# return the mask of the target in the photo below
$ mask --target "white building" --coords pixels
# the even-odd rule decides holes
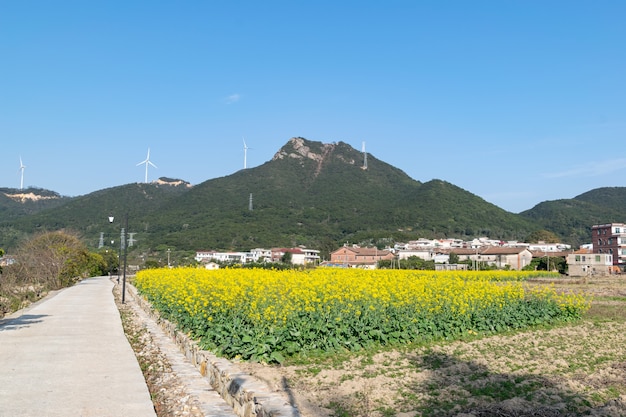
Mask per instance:
[[[581,250],[567,255],[568,273],[571,276],[605,276],[617,272],[614,268],[613,263],[613,255],[606,253],[592,253],[587,250]]]
[[[320,260],[319,250],[310,249],[298,247],[299,248],[273,248],[271,251],[271,260],[274,262],[279,262],[287,252],[291,254],[291,263],[295,265],[306,265],[310,264],[317,265],[319,264]]]
[[[253,257],[251,253],[247,252],[227,252],[205,251],[197,251],[195,259],[198,262],[202,263],[206,263],[212,261],[227,263],[240,263],[242,264],[253,261]]]
[[[566,251],[571,249],[571,245],[560,243],[550,243],[541,242],[537,243],[529,244],[528,247],[529,250],[535,252],[545,252],[543,253],[551,252],[549,253],[557,252],[561,252]]]
[[[291,263],[296,265],[319,264],[320,259],[319,250],[303,248],[284,248],[270,249],[256,248],[248,252],[229,252],[207,251],[197,251],[195,258],[197,262],[205,264],[209,262],[216,262],[242,264],[254,262],[280,262],[283,255],[287,252],[291,253]]]

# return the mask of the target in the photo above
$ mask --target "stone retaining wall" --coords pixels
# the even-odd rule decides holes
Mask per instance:
[[[238,369],[236,365],[226,359],[220,358],[208,351],[201,350],[196,343],[185,334],[176,328],[176,325],[161,317],[157,311],[153,310],[149,302],[139,295],[133,286],[127,284],[127,289],[141,308],[160,325],[163,330],[176,344],[188,360],[197,368],[201,375],[209,379],[211,385],[234,410],[240,417],[299,417],[300,414],[296,407],[291,405],[280,395],[269,388],[263,383]]]

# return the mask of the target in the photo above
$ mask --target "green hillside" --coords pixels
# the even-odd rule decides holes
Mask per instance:
[[[65,198],[63,204],[43,209],[28,215],[15,216],[9,220],[4,218],[0,219],[0,247],[7,248],[14,247],[22,238],[38,232],[63,229],[79,233],[90,246],[97,246],[101,231],[110,239],[118,240],[121,223],[127,212],[130,219],[150,219],[150,215],[159,216],[161,206],[170,199],[188,191],[187,187],[153,184],[130,184],[97,191],[87,195],[71,198]],[[115,216],[115,225],[109,224],[107,217],[111,214]],[[143,222],[134,224],[135,228],[143,227]]]
[[[106,217],[112,212],[120,221],[128,211],[130,232],[136,232],[137,246],[149,249],[168,247],[184,250],[210,249],[231,250],[263,247],[304,245],[330,251],[342,242],[384,239],[408,240],[426,236],[432,237],[489,235],[495,238],[520,239],[536,228],[533,224],[447,182],[435,180],[423,184],[408,177],[404,172],[369,155],[366,170],[362,153],[342,142],[327,144],[294,137],[278,151],[272,160],[258,167],[239,171],[232,175],[207,181],[191,188],[143,184],[132,184],[99,191],[73,199],[62,206],[24,217],[10,226],[24,232],[65,228],[79,231],[91,245],[96,245],[101,231],[114,239],[119,228],[106,224]],[[3,241],[3,245],[15,243]]]
[[[11,188],[0,188],[0,218],[6,221],[33,214],[43,210],[63,205],[71,199],[70,197],[64,197],[55,192],[37,188],[30,187],[22,190]]]
[[[589,191],[574,198],[542,202],[531,209],[520,213],[521,216],[537,224],[542,228],[551,231],[560,236],[566,241],[576,246],[591,242],[591,225],[615,222],[626,222],[626,187],[606,187]]]
[[[62,198],[51,206],[32,209],[13,200],[3,202],[1,194],[0,247],[11,248],[22,237],[37,231],[67,229],[79,232],[90,246],[96,247],[102,232],[106,242],[117,241],[127,213],[129,221],[129,231],[135,234],[135,249],[145,252],[165,250],[192,251],[201,249],[246,250],[258,247],[292,246],[303,245],[328,252],[344,242],[381,244],[420,238],[454,237],[468,239],[480,236],[506,240],[523,240],[533,231],[544,229],[554,232],[566,242],[574,244],[589,242],[591,224],[625,220],[626,194],[623,187],[594,190],[572,199],[544,202],[518,215],[506,211],[461,188],[439,179],[423,183],[412,179],[402,171],[368,154],[366,170],[363,154],[343,142],[326,144],[293,137],[267,162],[257,167],[238,171],[231,175],[206,181],[193,187],[178,180],[164,179],[152,184],[130,184],[102,190],[75,198]],[[111,225],[106,220],[110,213],[116,217],[115,224]]]

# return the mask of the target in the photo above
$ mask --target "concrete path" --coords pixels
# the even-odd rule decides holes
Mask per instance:
[[[132,349],[124,334],[119,314],[112,295],[113,284],[107,276],[87,279],[5,319],[0,320],[0,417],[57,417],[155,417],[155,413],[148,389]]]

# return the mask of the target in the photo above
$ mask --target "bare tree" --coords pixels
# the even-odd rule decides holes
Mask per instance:
[[[18,268],[18,275],[24,283],[44,284],[51,289],[57,289],[69,285],[81,275],[84,264],[88,261],[89,253],[85,246],[75,234],[64,231],[43,232],[24,243],[17,252]]]

